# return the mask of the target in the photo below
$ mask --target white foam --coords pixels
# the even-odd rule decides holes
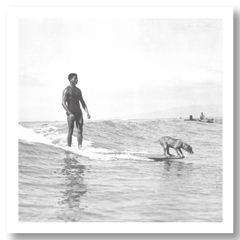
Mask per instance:
[[[94,148],[92,147],[79,149],[76,147],[73,147],[65,149],[68,150],[79,155],[85,156],[95,160],[105,160],[122,159],[141,160],[145,159],[142,157],[135,156],[130,153],[124,152],[117,152],[110,150],[102,148]]]
[[[91,141],[83,140],[82,148],[78,149],[77,143],[77,139],[74,135],[72,138],[72,146],[68,148],[67,143],[66,134],[60,134],[56,132],[53,132],[48,134],[43,135],[42,133],[37,133],[32,129],[26,128],[20,125],[19,126],[19,139],[26,141],[30,143],[35,143],[35,142],[49,145],[69,151],[75,154],[80,155],[96,160],[103,160],[122,159],[126,159],[141,160],[144,158],[131,155],[135,153],[127,152],[118,152],[111,150],[103,148],[98,148],[92,147],[92,143]]]
[[[58,128],[52,125],[45,124],[45,125],[39,127],[39,126],[34,127],[33,129],[36,133],[40,133],[44,135],[45,137],[46,133],[48,136],[48,134],[52,134],[54,131],[55,133]]]
[[[18,133],[19,139],[29,142],[37,142],[42,143],[49,144],[52,142],[41,134],[39,132],[38,134],[33,131],[32,129],[24,128],[23,126],[19,125]]]
[[[60,134],[56,133],[56,132],[43,135],[42,133],[38,132],[36,133],[33,129],[37,130],[36,128],[30,129],[31,128],[26,128],[20,125],[19,126],[19,131],[18,133],[19,139],[32,143],[35,142],[42,143],[55,146],[58,147],[65,147],[66,145],[67,138],[66,134]],[[92,145],[93,144],[89,141],[83,140],[83,147],[86,148]],[[74,136],[72,142],[77,142],[77,138],[75,137]]]
[[[108,160],[110,159],[110,155],[107,154],[113,151],[111,151],[103,148],[96,148],[92,147],[92,142],[88,141],[83,141],[83,144],[81,149],[78,149],[78,147],[76,143],[74,142],[77,142],[77,138],[75,137],[73,137],[72,142],[72,146],[70,147],[65,147],[64,149],[72,152],[76,154],[91,158],[92,159],[96,159],[94,160],[101,159]]]

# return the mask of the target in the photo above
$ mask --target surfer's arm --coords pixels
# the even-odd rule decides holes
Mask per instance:
[[[86,104],[82,96],[82,94],[80,90],[80,94],[79,101],[80,101],[83,108],[87,114],[88,119],[92,118],[91,117],[90,113],[89,112]]]
[[[74,116],[69,109],[66,103],[67,103],[68,91],[66,88],[63,92],[62,99],[62,105],[63,107],[69,115],[69,116],[72,115]]]

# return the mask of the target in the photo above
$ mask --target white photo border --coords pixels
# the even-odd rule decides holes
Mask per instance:
[[[22,7],[20,8],[9,8],[7,16],[7,227],[8,233],[233,233],[233,8],[231,7],[73,7]],[[219,223],[155,223],[148,222],[142,223],[127,222],[121,223],[101,223],[103,222],[91,223],[82,222],[74,223],[61,223],[19,222],[18,199],[18,114],[18,79],[18,20],[21,18],[72,18],[72,16],[81,16],[81,18],[196,18],[219,18],[223,20],[223,153],[222,157],[223,161],[223,221]]]

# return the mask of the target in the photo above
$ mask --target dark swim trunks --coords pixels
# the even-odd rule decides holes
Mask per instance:
[[[76,119],[82,116],[82,112],[77,112],[79,113],[71,113],[74,115],[75,119]],[[68,117],[70,115],[67,111],[66,113]]]

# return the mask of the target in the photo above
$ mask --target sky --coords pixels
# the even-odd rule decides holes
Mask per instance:
[[[69,85],[68,74],[73,72],[78,74],[78,84],[93,120],[114,118],[160,111],[170,108],[203,105],[222,104],[222,19],[122,19],[107,19],[51,18],[26,19],[19,19],[19,121],[59,121],[66,120],[66,114],[61,104],[63,89]]]

